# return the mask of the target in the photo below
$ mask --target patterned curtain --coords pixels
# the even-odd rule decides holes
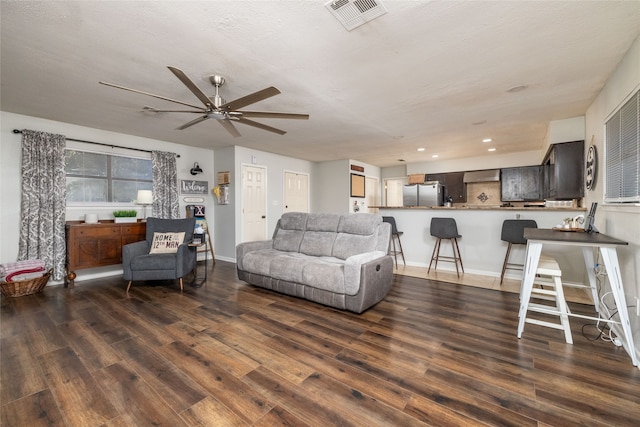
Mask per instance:
[[[21,219],[18,260],[42,259],[48,268],[53,268],[53,280],[60,280],[64,278],[66,249],[65,240],[66,178],[65,173],[65,152],[66,138],[62,135],[26,130],[22,130],[22,152]]]
[[[177,178],[176,154],[168,152],[152,151],[151,157],[152,161],[153,185],[153,203],[152,214],[159,218],[172,219],[180,218],[179,211],[178,183]]]

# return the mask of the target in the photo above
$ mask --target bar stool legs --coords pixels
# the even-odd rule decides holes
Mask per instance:
[[[404,232],[398,231],[396,223],[394,217],[386,216],[382,216],[383,222],[388,222],[391,226],[391,236],[388,253],[394,256],[396,269],[398,265],[397,255],[400,254],[402,258],[404,264],[406,267],[406,263],[400,237]],[[399,251],[396,245],[396,240],[399,248]]]
[[[565,341],[569,344],[573,344],[569,320],[570,311],[568,307],[564,296],[563,287],[561,279],[561,271],[557,263],[553,258],[541,257],[539,263],[536,273],[538,277],[534,283],[535,285],[544,286],[540,288],[533,287],[529,301],[520,302],[526,306],[524,323],[521,319],[518,334],[519,339],[523,332],[525,323],[535,324],[546,327],[563,330],[565,337]],[[558,323],[528,317],[529,312],[541,313],[547,315],[558,316],[560,322]],[[553,301],[554,305],[543,304],[538,302],[530,302],[534,299],[541,301]],[[544,288],[546,286],[552,289]]]
[[[438,260],[441,259],[455,263],[456,271],[458,279],[460,276],[460,269],[464,274],[464,269],[457,240],[457,238],[453,238],[449,239],[451,243],[452,247],[453,257],[439,255],[442,238],[438,238],[434,247],[428,269],[428,273],[429,273],[433,262],[435,261],[434,270],[438,269],[437,268]],[[458,263],[461,266],[458,269]]]
[[[439,218],[435,217],[431,219],[430,234],[437,238],[431,258],[428,270],[428,274],[434,261],[435,261],[434,269],[437,269],[438,260],[442,260],[455,263],[457,277],[460,278],[460,269],[464,274],[464,269],[458,244],[457,239],[461,237],[458,233],[456,222],[454,218]],[[453,256],[441,256],[440,253],[441,243],[442,239],[449,239],[451,243],[452,247]]]
[[[500,278],[500,284],[502,285],[504,278],[507,269],[522,270],[524,266],[522,264],[509,262],[509,259],[513,245],[526,245],[527,242],[523,235],[525,228],[537,228],[537,223],[533,220],[509,219],[503,222],[501,233],[501,240],[509,243],[508,244]]]

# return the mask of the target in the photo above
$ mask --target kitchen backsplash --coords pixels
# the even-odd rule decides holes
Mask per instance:
[[[500,182],[479,182],[477,183],[467,183],[467,198],[466,205],[501,205],[501,189]]]

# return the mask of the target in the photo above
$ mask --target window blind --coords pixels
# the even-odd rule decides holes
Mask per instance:
[[[640,202],[640,89],[605,123],[605,175],[606,179],[605,186],[605,202],[618,203],[627,203]]]

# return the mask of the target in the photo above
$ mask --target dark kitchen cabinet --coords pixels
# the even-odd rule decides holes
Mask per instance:
[[[425,174],[425,181],[439,181],[445,188],[445,199],[450,196],[452,199],[453,203],[462,203],[466,202],[466,187],[463,180],[464,176],[464,172],[451,172],[449,173]]]
[[[543,165],[547,179],[544,197],[550,199],[577,199],[584,196],[584,141],[574,141],[571,142],[552,144],[549,148],[544,158]]]
[[[544,195],[543,186],[544,179],[543,178],[543,166],[528,166],[524,167],[506,168],[501,169],[501,201],[537,201],[542,200]]]

